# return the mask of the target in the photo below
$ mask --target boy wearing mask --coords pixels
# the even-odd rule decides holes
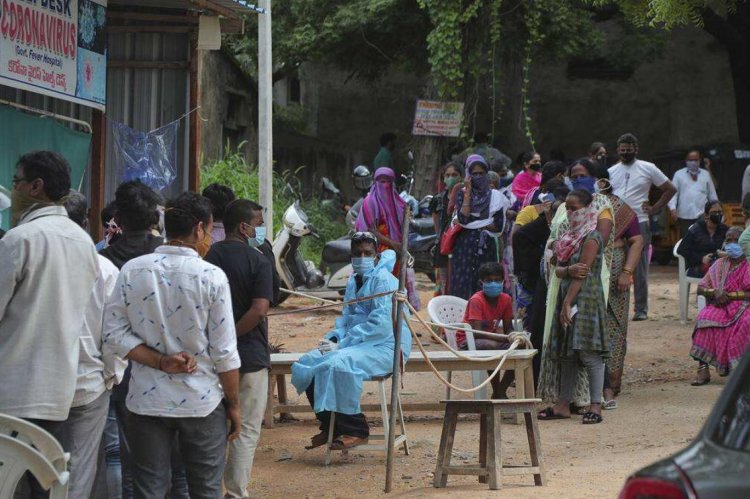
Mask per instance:
[[[497,262],[485,262],[479,268],[479,276],[483,288],[470,297],[462,322],[469,324],[473,330],[486,331],[484,332],[508,335],[512,330],[513,313],[511,296],[502,292],[504,279],[504,271],[502,265]],[[475,350],[501,350],[509,348],[510,342],[499,340],[495,337],[487,336],[474,332]],[[491,383],[493,390],[492,399],[507,399],[506,391],[514,379],[514,371],[506,371],[501,381],[497,375],[492,379]],[[457,331],[456,337],[459,348],[466,349],[467,345],[466,334],[462,331]]]

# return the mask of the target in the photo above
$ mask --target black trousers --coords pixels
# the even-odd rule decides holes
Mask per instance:
[[[534,383],[538,384],[541,366],[542,349],[544,336],[544,327],[546,312],[547,290],[546,282],[541,275],[536,284],[532,305],[529,326],[532,345],[539,351],[532,360]]]
[[[354,415],[349,415],[337,412],[335,413],[334,434],[334,438],[343,435],[365,438],[369,438],[369,426],[365,416],[361,413]],[[330,425],[330,411],[324,411],[320,412],[316,412],[316,417],[320,422],[320,430],[327,433]],[[308,400],[314,409],[314,387],[315,381],[313,377],[313,380],[307,388],[306,393]]]

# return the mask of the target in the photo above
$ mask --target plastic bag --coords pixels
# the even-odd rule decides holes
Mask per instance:
[[[138,179],[156,191],[168,188],[176,178],[176,134],[180,124],[179,120],[149,132],[139,132],[121,123],[110,121],[114,143],[114,154],[115,168],[121,181],[124,182]]]

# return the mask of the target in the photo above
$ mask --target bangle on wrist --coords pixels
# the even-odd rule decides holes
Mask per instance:
[[[632,269],[628,267],[624,267],[622,271],[622,272],[626,274],[631,275],[633,274],[633,270]]]
[[[165,356],[163,355],[165,354],[160,354],[159,360],[158,361],[157,370],[162,371],[162,362]]]

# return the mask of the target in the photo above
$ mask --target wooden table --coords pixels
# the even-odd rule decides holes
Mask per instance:
[[[273,418],[274,414],[299,412],[313,412],[309,404],[301,405],[289,405],[286,390],[286,375],[291,373],[291,366],[305,353],[280,353],[271,355],[271,369],[269,379],[268,397],[264,421],[267,428],[273,427],[274,423]],[[504,365],[504,370],[513,370],[515,374],[515,397],[519,399],[535,399],[532,365],[532,359],[537,353],[536,348],[527,350],[515,350],[508,355]],[[470,361],[457,357],[449,351],[431,351],[427,353],[434,366],[441,372],[452,371],[494,370],[497,366],[498,360],[480,361]],[[405,372],[430,372],[430,368],[419,350],[411,351]],[[442,411],[444,406],[436,402],[415,402],[403,404],[403,411]],[[502,351],[464,351],[463,354],[476,359],[489,358],[499,355]],[[362,412],[380,411],[379,404],[362,404]],[[278,388],[278,405],[274,398],[274,387]]]

